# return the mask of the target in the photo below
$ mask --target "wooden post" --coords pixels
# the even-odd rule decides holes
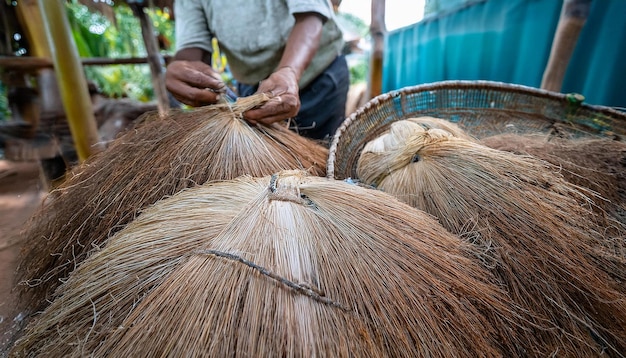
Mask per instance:
[[[23,27],[30,46],[31,56],[36,56],[46,58],[51,58],[52,56],[51,50],[47,39],[46,30],[43,25],[43,18],[37,0],[21,0],[17,2],[16,12],[17,11],[19,22]]]
[[[370,33],[372,37],[373,45],[370,63],[370,74],[368,94],[368,98],[372,98],[381,94],[382,92],[382,76],[383,62],[384,40],[386,35],[385,16],[385,0],[372,0],[371,5],[371,18]]]
[[[144,42],[146,48],[148,63],[150,68],[153,87],[157,103],[159,115],[163,118],[168,112],[170,107],[165,82],[163,67],[163,60],[160,54],[156,37],[155,37],[151,21],[148,15],[145,11],[145,2],[142,0],[134,0],[132,1],[127,1],[134,14],[139,18]]]
[[[16,10],[18,21],[25,32],[29,47],[27,56],[13,57],[13,62],[20,64],[12,69],[20,70],[19,66],[26,65],[21,69],[25,72],[36,70],[37,76],[39,111],[38,115],[45,121],[46,118],[64,116],[64,110],[54,69],[52,63],[52,53],[51,46],[48,40],[43,20],[42,11],[37,0],[21,0],[17,3]],[[34,62],[51,63],[49,67],[31,67],[27,65]],[[32,123],[34,129],[37,129],[39,122],[39,117],[37,121]]]
[[[567,67],[577,42],[580,33],[585,23],[589,13],[591,4],[591,0],[564,0],[557,28],[554,37],[548,62],[542,78],[541,88],[552,91],[560,92]]]
[[[42,18],[41,12],[36,0],[23,0],[18,2],[15,9],[18,21],[25,32],[24,35],[28,41],[29,47],[29,51],[28,56],[36,56],[40,58],[51,58],[51,51],[47,40]],[[24,116],[23,120],[29,123],[31,127],[31,133],[27,136],[30,138],[34,136],[40,124],[41,113],[56,106],[55,100],[59,99],[56,95],[56,85],[50,91],[42,87],[41,82],[50,83],[49,78],[54,78],[54,72],[52,68],[43,68],[33,72],[37,74],[38,92],[38,97],[33,99],[29,116]],[[23,57],[16,57],[16,61],[24,62],[26,59]],[[24,78],[25,71],[21,73],[19,71],[17,75],[21,74]]]
[[[76,45],[71,36],[71,32],[64,5],[64,0],[37,0],[43,14],[43,22],[52,54],[55,72],[58,79],[61,95],[70,129],[79,160],[83,161],[105,147],[100,142],[87,83]]]

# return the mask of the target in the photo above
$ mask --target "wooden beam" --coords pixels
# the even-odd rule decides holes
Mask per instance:
[[[149,58],[145,57],[121,58],[100,58],[94,57],[92,58],[82,58],[81,61],[84,66],[98,66],[113,65],[136,64],[145,64],[149,63]],[[171,61],[171,56],[162,56],[166,64]],[[159,64],[162,57],[159,55]]]
[[[53,63],[51,59],[42,57],[24,56],[0,56],[0,68],[11,70],[35,70],[43,68],[53,68]]]
[[[385,14],[385,9],[386,5],[385,0],[372,0],[371,5],[371,18],[370,33],[372,37],[373,45],[370,63],[370,69],[368,97],[372,98],[382,94],[382,73],[383,63],[384,41],[386,35]]]
[[[44,68],[53,68],[54,64],[52,60],[48,58],[31,56],[0,56],[0,68],[4,68],[10,70],[34,70]],[[112,58],[95,57],[91,58],[81,58],[80,61],[83,66],[98,66],[115,65],[138,64],[147,64],[149,60],[145,57],[121,58]],[[164,56],[165,63],[167,63],[171,60],[171,56]]]
[[[100,142],[87,83],[77,49],[72,37],[63,0],[38,0],[43,16],[43,21],[52,52],[55,72],[58,80],[61,95],[70,129],[79,160],[83,161],[104,148]]]

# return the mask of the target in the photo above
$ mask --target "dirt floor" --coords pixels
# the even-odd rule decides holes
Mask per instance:
[[[13,162],[0,159],[0,357],[3,356],[11,337],[19,326],[22,316],[15,308],[16,299],[13,289],[14,285],[13,278],[22,242],[19,234],[24,224],[40,204],[47,192],[46,182],[40,168],[38,162]]]

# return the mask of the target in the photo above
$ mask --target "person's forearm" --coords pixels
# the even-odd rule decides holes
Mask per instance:
[[[308,66],[318,49],[322,32],[323,23],[323,19],[319,14],[313,13],[302,13],[295,14],[296,22],[289,37],[282,57],[278,68],[288,67],[294,71],[298,80],[299,80],[302,74]]]
[[[211,64],[211,53],[204,50],[200,48],[185,48],[178,51],[177,52],[174,57],[174,60],[193,61],[201,61],[208,64]]]
[[[299,87],[298,83],[303,73],[308,66],[318,50],[323,26],[323,17],[315,13],[302,13],[295,14],[296,22],[288,38],[283,55],[277,69],[265,80],[260,83],[257,91],[272,94],[272,99],[259,108],[253,109],[244,113],[244,117],[249,123],[267,125],[296,116],[300,108]]]

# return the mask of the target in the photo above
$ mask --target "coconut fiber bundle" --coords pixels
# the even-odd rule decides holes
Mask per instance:
[[[107,150],[87,160],[58,188],[51,193],[39,212],[34,215],[23,234],[25,246],[18,272],[18,282],[25,281],[29,286],[22,285],[23,303],[32,308],[45,304],[45,300],[68,274],[93,251],[99,250],[106,242],[107,238],[134,218],[139,210],[181,190],[208,181],[230,179],[246,174],[257,176],[270,175],[278,170],[305,169],[316,175],[324,175],[328,151],[326,147],[296,134],[278,125],[267,127],[251,127],[241,118],[241,113],[268,100],[266,94],[241,98],[234,104],[215,105],[188,110],[172,111],[167,118],[161,120],[156,112],[146,114],[135,129],[130,130],[111,144]]]
[[[547,356],[550,352],[538,346],[542,338],[532,336],[526,328],[526,314],[508,303],[507,297],[488,278],[490,274],[473,259],[475,248],[444,229],[434,218],[384,193],[341,181],[307,175],[302,171],[283,171],[270,177],[256,178],[245,176],[231,181],[215,182],[184,190],[145,209],[139,217],[109,239],[108,244],[80,264],[56,292],[57,298],[37,317],[33,319],[11,351],[12,356],[103,357],[171,356],[314,357],[480,357],[532,355]]]
[[[626,143],[612,138],[550,138],[544,135],[531,135],[501,134],[484,138],[480,141],[485,145],[497,149],[520,154],[529,154],[549,162],[561,168],[562,175],[568,181],[599,193],[604,200],[596,200],[599,207],[613,216],[622,223],[626,225]]]
[[[419,208],[437,217],[445,228],[465,238],[484,250],[481,260],[494,274],[513,300],[553,326],[549,330],[538,329],[536,335],[559,347],[556,354],[566,356],[591,356],[605,351],[617,354],[626,352],[626,306],[623,283],[626,265],[606,247],[622,239],[605,237],[604,227],[590,209],[593,203],[583,190],[566,181],[547,163],[536,158],[493,149],[472,141],[459,138],[442,129],[428,129],[416,124],[415,120],[394,122],[385,133],[365,145],[357,165],[358,179],[391,194],[414,207]]]

